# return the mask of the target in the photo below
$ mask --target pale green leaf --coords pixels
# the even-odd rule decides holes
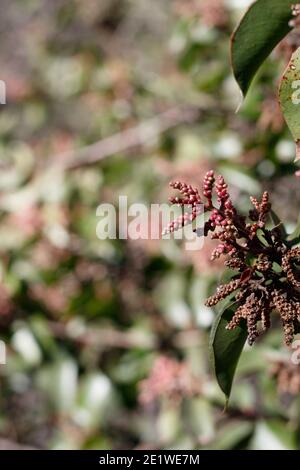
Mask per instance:
[[[296,143],[296,160],[300,160],[300,47],[294,53],[281,80],[279,91],[279,95],[280,103],[284,117]]]

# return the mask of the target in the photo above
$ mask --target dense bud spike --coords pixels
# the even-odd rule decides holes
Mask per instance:
[[[203,185],[203,195],[207,202],[204,206],[205,211],[211,214],[204,226],[204,237],[211,233],[211,238],[219,241],[211,256],[212,261],[226,254],[225,265],[237,271],[235,278],[228,283],[220,286],[214,295],[207,300],[206,305],[211,307],[233,293],[238,306],[227,328],[234,329],[244,320],[248,328],[248,343],[252,345],[260,334],[270,328],[272,311],[276,311],[280,315],[286,344],[290,345],[293,340],[295,332],[300,326],[299,322],[300,314],[300,276],[296,262],[300,255],[300,247],[289,249],[282,237],[281,232],[276,226],[271,229],[266,229],[266,221],[271,209],[268,192],[264,192],[260,201],[254,197],[249,198],[254,208],[250,210],[247,218],[239,214],[230,198],[227,184],[222,176],[215,178],[214,171],[208,171],[204,178]],[[197,216],[196,206],[202,201],[198,190],[187,184],[176,181],[170,185],[181,193],[182,198],[174,197],[170,199],[171,203],[181,206],[188,205],[193,209],[191,214],[184,214],[167,226],[166,233],[173,232],[194,220]],[[213,204],[214,191],[216,196],[217,204]],[[278,269],[273,269],[276,264]]]

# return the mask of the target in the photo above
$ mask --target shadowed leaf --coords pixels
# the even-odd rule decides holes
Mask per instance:
[[[242,324],[233,330],[227,330],[226,327],[230,321],[237,307],[237,303],[232,303],[221,311],[216,318],[211,332],[210,343],[210,354],[212,363],[217,380],[220,387],[228,400],[230,395],[235,372],[238,362],[240,356],[247,338],[247,331],[245,325]]]

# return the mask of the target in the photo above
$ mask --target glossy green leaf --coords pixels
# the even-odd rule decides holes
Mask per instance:
[[[233,330],[227,330],[226,327],[230,321],[237,307],[236,303],[227,305],[217,316],[211,331],[210,344],[210,354],[212,363],[217,380],[220,387],[228,400],[230,395],[233,381],[237,365],[245,343],[247,338],[247,331],[245,325],[242,324]]]
[[[268,247],[268,243],[266,239],[265,240],[264,232],[260,229],[258,229],[256,234],[259,241],[260,241],[263,246]]]
[[[274,48],[288,33],[291,29],[289,23],[292,17],[291,6],[296,2],[293,0],[257,0],[248,10],[235,31],[232,36],[232,46],[231,48],[233,72],[243,94],[245,96],[254,77],[259,68]]]
[[[281,80],[279,91],[279,95],[280,103],[284,117],[296,143],[296,160],[300,160],[300,47],[294,53]]]

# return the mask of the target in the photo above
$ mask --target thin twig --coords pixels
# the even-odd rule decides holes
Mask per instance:
[[[204,110],[200,110],[197,108],[182,106],[178,106],[169,109],[157,116],[143,122],[132,128],[115,134],[109,137],[103,139],[93,144],[56,155],[48,157],[45,162],[41,165],[28,183],[17,191],[3,195],[0,199],[0,208],[7,210],[11,210],[11,208],[20,207],[23,201],[28,201],[32,204],[39,200],[41,192],[44,191],[45,185],[49,184],[49,178],[56,178],[62,173],[75,169],[91,165],[99,162],[113,155],[120,153],[127,153],[135,148],[144,146],[161,135],[165,132],[182,124],[194,122]]]
[[[64,170],[68,170],[90,165],[94,164],[110,156],[120,153],[127,152],[137,147],[142,146],[155,139],[165,132],[181,124],[195,121],[199,114],[198,110],[191,108],[175,107],[166,111],[155,117],[145,121],[132,128],[120,132],[80,149],[67,152],[57,155],[48,159],[50,165],[60,166]]]
[[[149,337],[146,335],[133,331],[126,332],[109,328],[94,329],[88,328],[78,334],[73,334],[67,324],[60,323],[51,321],[48,325],[54,337],[71,340],[80,345],[85,346],[97,346],[103,349],[115,347],[124,349],[141,348],[154,348],[157,346],[155,338]]]

